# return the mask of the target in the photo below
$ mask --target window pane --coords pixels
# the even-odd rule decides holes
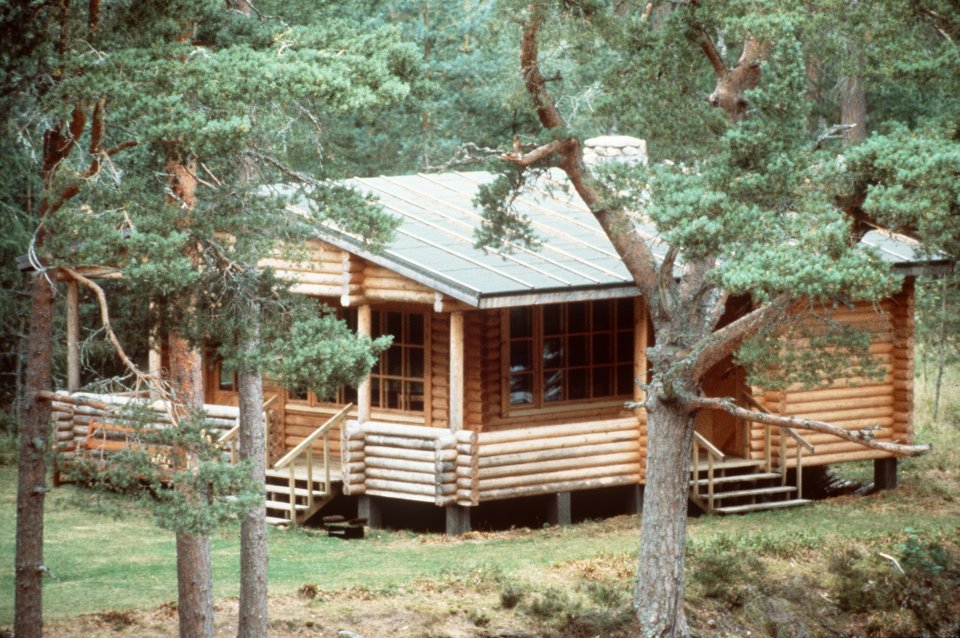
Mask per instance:
[[[381,395],[381,387],[379,378],[371,376],[371,403],[372,407],[382,407],[383,403]]]
[[[396,312],[388,312],[386,315],[386,334],[395,336],[394,343],[401,342],[404,340],[403,327],[403,317],[402,313]]]
[[[402,359],[404,349],[398,345],[394,345],[384,353],[385,369],[383,373],[392,376],[400,376],[403,374]]]
[[[560,401],[566,398],[563,387],[563,370],[556,370],[544,374],[544,402]]]
[[[545,368],[555,368],[562,367],[564,363],[562,339],[558,337],[544,339],[543,358],[543,363]]]
[[[510,368],[511,372],[520,372],[532,370],[532,342],[528,341],[515,341],[510,343]]]
[[[559,304],[551,304],[543,307],[543,331],[545,335],[555,335],[562,334],[563,330],[563,306]]]
[[[511,405],[528,404],[533,404],[533,374],[512,374],[510,377],[510,401]]]
[[[617,367],[617,396],[633,395],[633,388],[634,384],[633,369],[633,365],[621,365]]]
[[[218,385],[220,390],[227,390],[232,391],[236,389],[234,383],[234,375],[232,371],[227,371],[223,365],[221,364],[219,368],[218,377]]]
[[[371,336],[375,338],[383,335],[382,314],[380,311],[371,311]]]
[[[407,315],[408,321],[408,333],[404,341],[409,344],[422,345],[425,343],[424,338],[424,319],[423,315],[417,314]]]
[[[352,403],[356,405],[358,402],[358,395],[356,389],[348,386],[343,387],[343,403]]]
[[[617,334],[616,360],[620,362],[632,362],[634,358],[634,354],[633,350],[634,346],[634,335],[632,331],[628,332],[621,332]]]
[[[577,366],[589,364],[588,336],[572,336],[567,339],[568,349],[568,365]]]
[[[424,378],[424,350],[421,348],[412,347],[406,349],[407,362],[405,376],[411,377]]]
[[[592,395],[594,398],[614,396],[612,380],[613,372],[613,367],[599,367],[593,369],[593,390]]]
[[[529,337],[533,337],[533,312],[531,307],[522,307],[520,308],[512,308],[510,311],[510,339]]]
[[[595,331],[611,329],[613,317],[611,312],[612,308],[612,301],[599,301],[593,303],[593,322],[592,329]]]
[[[589,331],[589,316],[588,314],[589,306],[588,302],[570,303],[567,310],[567,330],[571,333],[580,333]]]
[[[402,382],[399,380],[389,379],[385,381],[385,398],[386,404],[384,407],[391,409],[401,409]]]
[[[631,328],[633,327],[634,302],[634,298],[625,298],[617,300],[617,324],[620,329]]]
[[[593,334],[593,346],[592,359],[593,364],[608,364],[613,362],[612,341],[612,336],[608,333]]]
[[[424,409],[424,384],[419,382],[412,382],[407,384],[405,400],[406,404],[404,408],[408,410],[421,411]]]
[[[575,369],[569,371],[568,394],[567,399],[573,400],[589,398],[589,369]]]

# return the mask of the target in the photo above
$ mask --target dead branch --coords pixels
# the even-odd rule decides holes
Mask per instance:
[[[753,411],[739,406],[730,398],[700,397],[691,400],[691,407],[696,408],[722,411],[744,420],[773,426],[793,428],[834,435],[844,440],[856,443],[865,447],[892,453],[898,456],[918,456],[926,453],[931,449],[930,445],[910,445],[873,439],[873,430],[869,428],[855,430],[851,430],[823,421],[793,416],[787,416]]]
[[[108,304],[105,293],[98,284],[69,268],[61,268],[63,272],[73,280],[92,291],[97,299],[100,312],[101,323],[109,341],[126,369],[133,375],[136,380],[135,390],[139,390],[141,384],[145,384],[163,400],[169,402],[170,394],[167,383],[157,376],[144,372],[129,358],[112,328]],[[173,418],[174,423],[178,422]]]
[[[701,48],[714,70],[715,74],[718,79],[723,78],[728,72],[727,66],[717,48],[707,32],[701,27],[697,27],[701,42]]]
[[[492,158],[503,158],[510,153],[501,149],[485,147],[472,143],[464,143],[457,147],[449,161],[439,165],[427,165],[425,169],[428,172],[437,172],[446,171],[458,166],[471,165],[485,161]]]
[[[845,139],[847,132],[856,127],[856,124],[835,124],[826,129],[818,135],[813,145],[812,150],[818,150],[822,145],[825,142],[832,139]]]
[[[543,160],[551,155],[560,151],[564,142],[560,140],[555,140],[547,144],[539,147],[527,153],[511,152],[503,155],[504,159],[512,162],[522,167],[528,167],[538,162]]]
[[[101,410],[107,410],[111,407],[107,404],[99,401],[84,398],[80,398],[69,395],[60,394],[47,390],[42,390],[35,395],[39,398],[53,402],[60,402],[78,406],[87,406]]]

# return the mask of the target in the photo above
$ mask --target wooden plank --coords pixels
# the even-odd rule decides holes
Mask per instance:
[[[449,427],[454,432],[462,430],[464,421],[464,318],[462,312],[455,312],[450,315],[449,346],[450,350],[449,363]]]
[[[588,467],[571,470],[556,471],[488,479],[480,479],[479,486],[481,494],[487,490],[543,484],[557,482],[577,481],[592,478],[607,477],[628,474],[636,474],[640,471],[638,463],[626,463],[602,467]]]

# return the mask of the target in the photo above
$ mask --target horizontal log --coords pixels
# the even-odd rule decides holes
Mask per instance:
[[[638,423],[634,417],[596,421],[504,430],[480,433],[478,438],[481,445],[559,437],[574,435],[627,430],[636,429]]]
[[[387,447],[412,450],[433,451],[437,449],[438,443],[438,439],[423,439],[400,437],[367,434],[365,438],[366,446]]]
[[[353,286],[335,285],[327,285],[300,283],[295,283],[290,286],[290,290],[295,293],[309,296],[322,297],[339,297],[344,294],[345,289],[350,290]]]
[[[366,463],[363,461],[356,462],[352,461],[350,462],[346,462],[341,464],[341,469],[344,474],[363,474],[366,468]]]
[[[862,385],[790,392],[787,399],[792,403],[809,402],[835,400],[842,400],[850,398],[880,396],[890,393],[893,386],[892,379],[890,382]]]
[[[822,412],[833,412],[863,408],[875,408],[881,406],[891,406],[893,402],[893,391],[891,387],[886,394],[861,397],[854,397],[821,401],[801,401],[790,398],[783,414],[788,415],[815,414]]]
[[[641,447],[635,440],[626,440],[618,442],[588,445],[547,450],[539,450],[484,457],[478,459],[478,467],[485,468],[500,466],[524,464],[561,459],[576,458],[617,453],[640,453]]]
[[[482,481],[489,479],[505,477],[520,477],[567,470],[580,470],[609,467],[615,467],[626,464],[639,464],[641,456],[639,450],[631,452],[600,455],[594,455],[563,459],[493,467],[481,467],[478,471],[478,478]]]
[[[808,412],[797,415],[789,415],[802,418],[806,418],[829,422],[837,422],[860,419],[877,419],[887,417],[891,417],[893,412],[893,406],[891,404],[874,407],[865,407],[846,410],[840,410],[816,412]]]
[[[408,494],[434,497],[439,494],[444,495],[451,495],[455,493],[456,487],[454,483],[446,484],[422,484],[399,481],[367,478],[365,482],[369,493],[372,490],[379,490],[392,492],[400,494]]]
[[[387,436],[426,439],[445,439],[442,443],[446,448],[454,445],[455,436],[448,429],[414,425],[382,423],[370,421],[362,425],[365,435],[375,434]]]
[[[388,291],[401,292],[417,292],[430,295],[430,303],[432,304],[435,298],[434,293],[431,289],[417,282],[400,277],[385,277],[370,274],[368,270],[363,273],[363,285],[368,295],[372,292]]]
[[[369,496],[373,496],[396,499],[403,500],[407,500],[434,504],[436,501],[436,495],[432,494],[415,494],[407,492],[399,492],[387,489],[373,488],[367,486],[365,494]]]
[[[565,481],[512,488],[481,490],[478,495],[481,502],[535,495],[565,492],[588,489],[594,489],[614,486],[639,484],[641,480],[641,474],[615,476],[586,480]]]
[[[437,460],[437,452],[432,449],[421,450],[417,449],[409,449],[387,446],[368,445],[365,449],[366,457],[368,461],[377,458],[400,459],[412,461],[419,461],[432,463]]]
[[[617,476],[627,474],[639,474],[639,463],[627,463],[602,467],[582,468],[575,470],[558,471],[480,480],[479,485],[480,491],[541,484],[602,477]]]
[[[550,438],[546,439],[517,441],[488,445],[481,444],[478,454],[481,458],[485,457],[525,452],[536,450],[543,450],[567,448],[602,443],[611,443],[617,441],[636,441],[637,434],[635,430],[626,430]]]
[[[460,430],[455,433],[455,437],[458,444],[463,443],[472,444],[478,441],[479,436],[477,432],[466,430]]]
[[[369,290],[365,290],[365,299],[371,302],[391,302],[421,304],[428,304],[432,306],[435,299],[433,291],[429,292],[405,291],[377,289]]]
[[[369,467],[365,470],[366,480],[369,485],[370,479],[394,481],[406,483],[436,486],[439,484],[456,483],[456,475],[452,472],[437,474],[433,472],[427,473],[411,472],[373,467]]]
[[[451,472],[456,468],[456,463],[451,461],[444,462],[428,461],[417,461],[379,457],[372,457],[366,460],[367,467],[374,467],[395,470],[424,473]]]

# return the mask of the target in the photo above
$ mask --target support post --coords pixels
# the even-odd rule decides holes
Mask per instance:
[[[360,384],[358,388],[358,423],[362,425],[370,420],[371,405],[372,401],[371,388],[371,384],[369,374]],[[372,314],[370,304],[363,304],[358,307],[357,330],[359,335],[367,336],[371,336],[372,332]]]
[[[148,372],[154,379],[158,379],[162,378],[162,338],[157,326],[153,326],[150,330],[149,338],[148,365]],[[152,383],[149,391],[151,400],[156,400],[160,398]],[[154,308],[154,302],[150,302],[151,309]]]
[[[80,364],[79,341],[80,330],[79,325],[79,297],[78,282],[70,280],[67,285],[66,299],[67,303],[66,321],[67,345],[67,388],[71,393],[80,389]]]
[[[464,319],[462,311],[451,312],[450,319],[449,397],[449,418],[451,431],[459,431],[463,428],[464,406]]]
[[[875,490],[891,490],[897,488],[897,457],[874,459],[874,482]]]
[[[445,533],[449,536],[457,536],[462,535],[471,531],[471,508],[457,505],[453,505],[445,507],[446,521]]]
[[[625,503],[626,514],[631,515],[638,515],[642,512],[643,504],[643,486],[637,484],[629,486],[626,496]]]
[[[547,520],[549,524],[559,526],[564,526],[572,524],[572,513],[571,496],[570,492],[561,492],[550,496],[547,513]]]
[[[367,519],[367,526],[371,529],[382,529],[383,525],[382,520],[382,511],[380,502],[374,497],[363,495],[358,496],[358,517]]]

